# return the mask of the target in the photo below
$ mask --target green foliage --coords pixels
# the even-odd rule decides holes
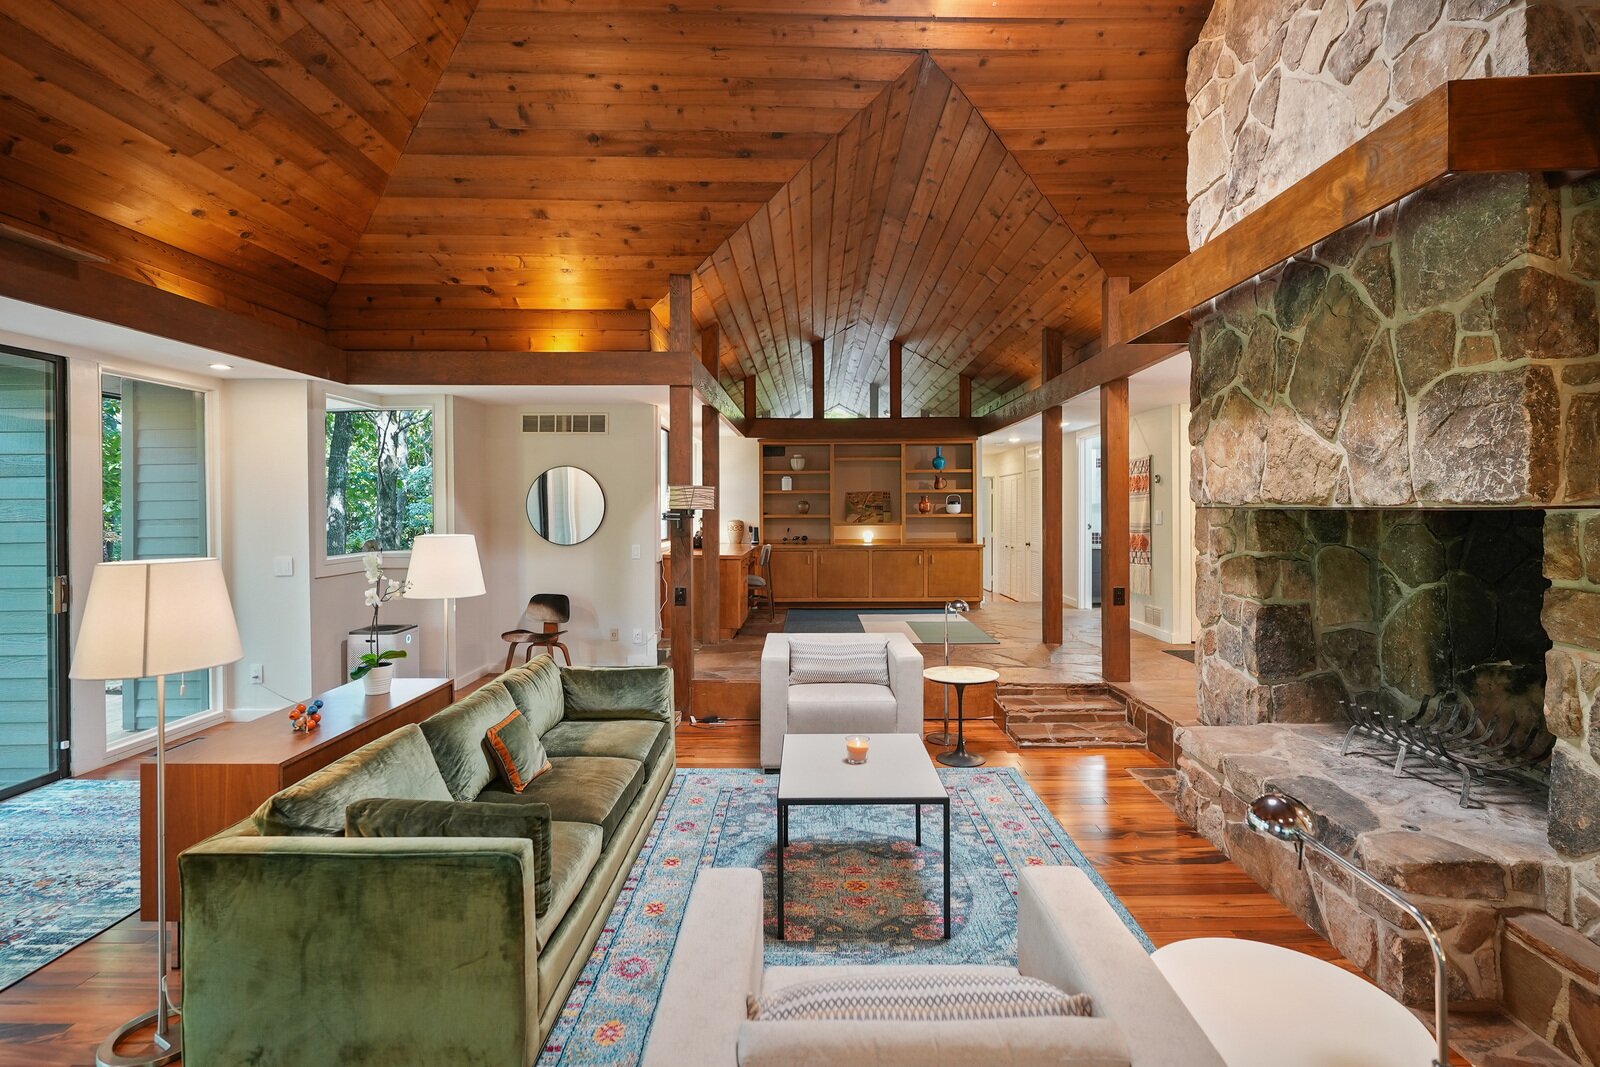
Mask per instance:
[[[359,665],[350,672],[350,680],[359,680],[376,668],[392,661],[408,657],[404,650],[392,649],[379,653],[363,653],[359,658]]]
[[[102,399],[102,469],[103,561],[121,561],[122,505],[122,402],[120,396],[104,395]]]
[[[330,411],[327,416],[326,453],[328,476],[327,550],[330,557],[368,551],[408,551],[417,536],[432,532],[434,521],[433,464],[433,411],[427,408],[413,409]]]

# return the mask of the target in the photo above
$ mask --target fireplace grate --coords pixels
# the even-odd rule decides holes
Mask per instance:
[[[1425,699],[1414,714],[1406,715],[1383,711],[1373,703],[1357,699],[1342,702],[1351,726],[1345,737],[1342,751],[1347,755],[1358,736],[1373,740],[1395,749],[1394,775],[1398,777],[1405,773],[1408,761],[1413,757],[1460,777],[1460,807],[1481,807],[1471,796],[1473,783],[1488,780],[1507,780],[1548,788],[1548,760],[1556,739],[1539,722],[1489,724],[1452,689]]]

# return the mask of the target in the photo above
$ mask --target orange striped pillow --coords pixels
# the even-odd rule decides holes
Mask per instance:
[[[552,768],[542,742],[534,733],[520,710],[514,710],[487,731],[485,738],[486,748],[502,779],[514,793],[522,793],[534,779]]]

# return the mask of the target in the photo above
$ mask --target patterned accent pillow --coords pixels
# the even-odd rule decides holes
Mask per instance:
[[[811,1020],[909,1022],[964,1021],[1092,1015],[1092,1000],[1087,994],[1069,994],[1041,980],[1017,975],[895,968],[874,975],[823,978],[798,982],[767,995],[747,997],[747,1017],[753,1021]]]
[[[810,641],[802,637],[791,637],[789,641],[790,653],[790,684],[835,683],[861,683],[887,686],[889,682],[886,644],[877,641],[843,642]]]
[[[534,733],[519,709],[514,711],[488,730],[484,742],[490,759],[497,769],[500,777],[514,793],[522,793],[534,779],[552,768],[541,740]]]

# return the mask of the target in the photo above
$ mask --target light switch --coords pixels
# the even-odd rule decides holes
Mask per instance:
[[[294,570],[293,556],[274,556],[273,561],[273,575],[277,577],[288,577],[293,576]]]
[[[1155,509],[1153,513],[1153,525],[1160,526],[1164,524],[1164,512],[1160,509]]]
[[[631,557],[633,560],[637,560],[641,559],[641,547],[638,543],[631,546]]]

